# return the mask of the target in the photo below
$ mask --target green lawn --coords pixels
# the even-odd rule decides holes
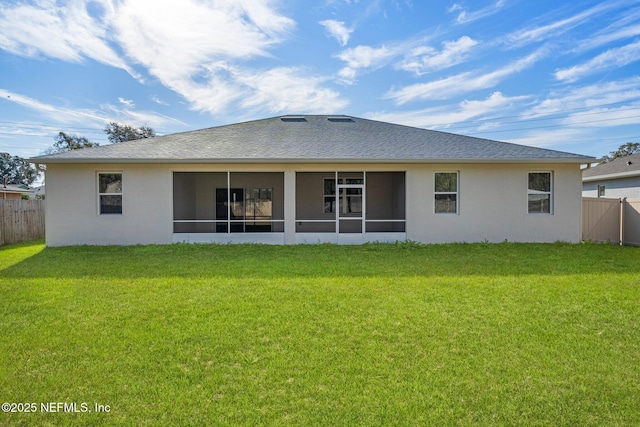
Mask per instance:
[[[45,248],[38,242],[0,248],[0,401],[36,405],[36,413],[0,413],[0,425],[275,425],[322,426],[387,425],[405,426],[476,425],[619,426],[640,425],[640,249],[591,244],[501,244],[318,246],[283,247],[194,245]],[[56,403],[76,404],[76,412],[66,412]],[[95,412],[95,403],[109,406],[109,412]]]

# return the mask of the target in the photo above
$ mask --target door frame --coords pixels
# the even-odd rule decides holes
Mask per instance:
[[[364,242],[366,210],[366,173],[361,171],[362,180],[362,184],[353,184],[347,183],[347,179],[361,179],[357,178],[339,177],[339,172],[335,172],[336,192],[336,233],[338,244],[361,244]],[[347,200],[347,191],[350,189],[359,189],[361,197],[361,213],[357,216],[342,216],[343,205]],[[340,227],[341,221],[345,221],[354,222],[359,221],[360,225],[360,232],[341,232]],[[344,179],[345,184],[340,184],[340,179]],[[343,195],[340,194],[341,190],[345,191]]]

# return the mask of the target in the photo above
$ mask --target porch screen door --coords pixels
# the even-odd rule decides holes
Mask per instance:
[[[337,205],[338,233],[363,233],[363,217],[364,213],[363,209],[365,205],[364,200],[364,184],[350,184],[348,178],[346,184],[341,183],[337,185]],[[363,180],[357,180],[358,183]]]

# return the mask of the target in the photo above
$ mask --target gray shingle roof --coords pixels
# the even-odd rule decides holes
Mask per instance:
[[[618,177],[640,175],[640,154],[636,154],[620,158],[619,158],[609,162],[600,164],[583,171],[583,180],[609,179]]]
[[[33,192],[33,190],[26,186],[18,185],[13,185],[9,184],[5,185],[4,184],[0,184],[0,192],[13,193],[29,193]]]
[[[302,116],[283,116],[180,133],[32,158],[35,163],[84,163],[159,162],[166,163],[281,162],[512,162],[563,162],[584,163],[594,161],[592,157],[520,145],[345,116],[306,115]]]

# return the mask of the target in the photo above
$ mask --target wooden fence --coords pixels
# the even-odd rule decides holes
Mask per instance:
[[[582,198],[582,239],[598,242],[607,242],[615,244],[640,246],[640,199],[630,199]]]
[[[41,238],[45,236],[45,200],[8,200],[0,199],[0,245],[3,245]]]

